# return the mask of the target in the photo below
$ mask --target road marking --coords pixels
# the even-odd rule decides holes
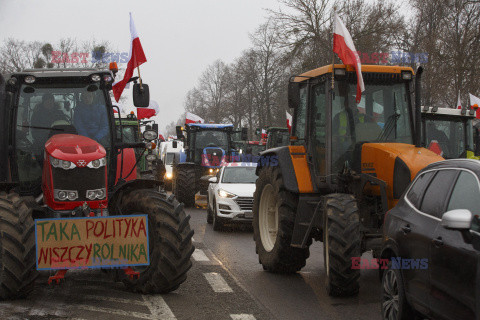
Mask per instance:
[[[209,261],[211,260],[206,256],[206,255],[203,250],[199,249],[195,249],[194,253],[192,255],[193,259],[198,262]]]
[[[144,306],[147,304],[143,301],[134,299],[128,299],[112,297],[109,297],[97,295],[84,295],[85,300],[86,299],[99,300],[114,302],[122,303],[127,304],[135,304]]]
[[[152,315],[144,313],[137,312],[127,311],[116,309],[107,308],[99,307],[88,305],[79,305],[73,304],[70,306],[77,308],[88,311],[96,312],[100,312],[109,314],[113,314],[123,316],[130,318],[148,319],[152,319]]]
[[[224,293],[233,292],[233,291],[229,286],[222,276],[218,273],[214,272],[210,273],[204,273],[204,275],[206,279],[209,283],[213,290],[218,293]]]
[[[253,315],[249,314],[232,314],[229,316],[233,319],[231,320],[256,320],[256,319]]]
[[[143,299],[146,305],[150,311],[154,319],[163,319],[168,320],[166,319],[172,320],[176,319],[173,313],[164,300],[161,295],[142,295]]]

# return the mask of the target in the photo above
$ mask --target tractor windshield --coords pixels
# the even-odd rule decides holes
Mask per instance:
[[[472,130],[467,130],[468,125],[471,120],[466,121],[459,117],[450,117],[447,119],[441,119],[433,117],[429,117],[424,120],[424,139],[425,147],[430,149],[447,159],[461,158],[465,156],[465,152],[472,149],[473,143]]]
[[[42,83],[22,86],[19,97],[16,121],[16,144],[18,172],[20,183],[27,183],[40,184],[42,174],[43,152],[46,141],[55,134],[64,133],[74,133],[92,138],[104,146],[108,151],[110,147],[110,135],[108,111],[104,92],[95,85],[80,83],[64,83],[58,84]]]
[[[200,130],[195,132],[195,140],[194,144],[195,152],[195,159],[197,160],[201,159],[205,148],[218,148],[222,149],[226,152],[228,152],[228,133],[224,131],[214,130]]]
[[[332,106],[332,172],[339,172],[347,162],[352,163],[355,146],[360,143],[367,142],[382,142],[413,143],[409,111],[409,99],[405,83],[379,84],[365,84],[365,90],[362,94],[361,102],[357,104],[355,100],[356,92],[356,84],[339,81],[335,89],[335,94]]]

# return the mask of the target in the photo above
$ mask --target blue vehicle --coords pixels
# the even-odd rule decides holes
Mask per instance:
[[[179,201],[184,203],[187,207],[195,205],[195,195],[197,192],[206,193],[208,186],[208,178],[218,172],[219,168],[234,160],[239,156],[237,151],[234,146],[232,137],[234,133],[240,132],[235,130],[232,124],[204,124],[193,123],[186,124],[184,128],[176,126],[177,138],[184,142],[184,148],[180,153],[179,160],[175,160],[173,172],[174,170],[173,192],[177,196]],[[242,134],[242,139],[247,139],[248,128],[244,128],[240,131]]]

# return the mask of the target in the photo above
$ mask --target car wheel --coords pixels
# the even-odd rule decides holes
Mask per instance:
[[[219,217],[218,217],[216,205],[215,199],[213,202],[213,230],[216,231],[222,231],[224,227],[224,224],[221,218]]]
[[[384,271],[382,278],[382,296],[381,305],[382,319],[387,320],[401,320],[414,319],[415,315],[413,310],[406,299],[405,291],[401,271],[400,269],[391,269],[392,264],[389,261],[388,269]]]

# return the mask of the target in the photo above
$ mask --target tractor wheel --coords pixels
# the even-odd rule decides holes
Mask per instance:
[[[13,193],[7,194],[3,192],[0,195],[0,300],[23,298],[27,296],[33,289],[35,280],[38,275],[36,268],[35,237],[35,227],[32,215],[32,210],[19,195]]]
[[[175,179],[175,188],[174,192],[179,202],[183,202],[186,207],[195,207],[196,182],[196,173],[194,167],[177,167]]]
[[[141,189],[130,192],[123,197],[120,210],[124,214],[148,214],[148,220],[150,265],[145,267],[131,267],[140,274],[137,280],[126,277],[122,279],[127,288],[135,292],[148,293],[167,293],[176,289],[186,280],[187,272],[192,266],[190,258],[195,249],[192,243],[192,237],[194,233],[189,224],[190,216],[186,216],[183,205],[178,202],[173,195],[168,196],[164,193],[151,189]]]
[[[352,269],[352,257],[361,257],[361,245],[360,230],[359,213],[356,200],[354,196],[349,194],[331,194],[324,197],[323,205],[324,219],[324,261],[326,276],[326,285],[327,293],[332,296],[350,296],[358,293],[359,289],[359,285],[358,281],[360,274],[360,270]]]
[[[213,222],[213,212],[210,208],[209,201],[209,197],[207,192],[207,222],[208,224],[212,224]]]
[[[298,198],[295,194],[285,190],[281,173],[279,169],[275,167],[265,167],[260,169],[259,176],[256,182],[256,190],[254,194],[253,220],[254,238],[256,245],[256,251],[259,257],[259,261],[265,270],[272,272],[287,273],[293,273],[298,271],[305,266],[306,260],[309,256],[309,247],[311,240],[308,241],[307,248],[297,248],[290,246],[295,220]]]

